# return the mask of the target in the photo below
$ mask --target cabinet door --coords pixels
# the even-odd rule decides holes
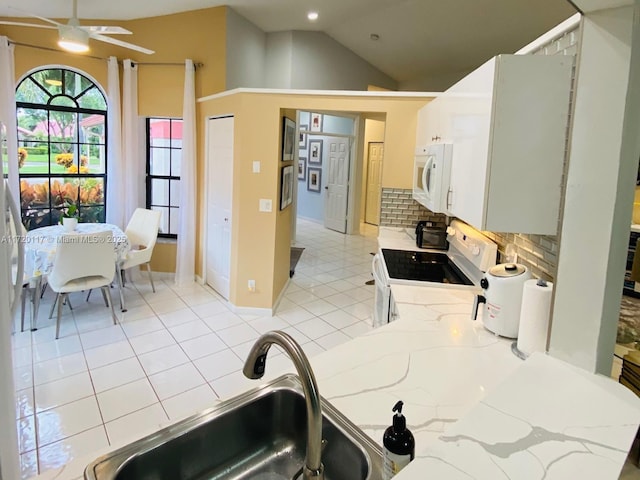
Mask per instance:
[[[428,145],[442,140],[436,140],[437,137],[442,137],[441,130],[441,116],[440,112],[442,103],[441,98],[437,98],[418,111],[418,116],[416,138],[416,147]]]
[[[492,88],[495,62],[488,62],[452,87],[446,98],[449,136],[453,144],[449,214],[457,217],[478,228],[483,224],[488,171],[489,132],[493,94]]]

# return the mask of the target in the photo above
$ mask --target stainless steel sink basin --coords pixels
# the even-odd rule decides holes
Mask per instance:
[[[298,377],[286,375],[182,421],[95,460],[85,469],[85,480],[292,480],[304,463],[306,442],[306,418],[305,402]],[[328,403],[322,399],[323,425],[323,437],[327,442],[322,455],[326,480],[382,480],[381,448]]]

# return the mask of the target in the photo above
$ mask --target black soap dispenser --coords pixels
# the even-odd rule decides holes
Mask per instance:
[[[406,420],[402,413],[403,401],[398,401],[392,409],[396,413],[393,417],[393,424],[384,431],[383,442],[384,447],[383,454],[383,474],[384,480],[389,480],[410,462],[414,459],[415,453],[415,441],[413,435],[406,427]]]

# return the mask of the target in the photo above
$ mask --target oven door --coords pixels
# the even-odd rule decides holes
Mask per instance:
[[[382,326],[390,321],[391,289],[388,279],[386,277],[382,263],[383,261],[380,253],[376,253],[373,258],[372,263],[372,272],[375,283],[373,321],[373,326],[376,327]]]

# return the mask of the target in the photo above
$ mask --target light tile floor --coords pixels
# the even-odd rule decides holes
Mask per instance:
[[[298,224],[297,245],[305,249],[275,315],[270,317],[235,314],[212,289],[195,284],[178,289],[170,279],[156,281],[156,294],[143,277],[126,286],[127,313],[118,312],[119,323],[114,325],[100,295],[93,294],[88,304],[82,294],[71,294],[73,310],[64,309],[60,339],[54,340],[55,321],[46,319],[54,294],[49,290],[43,298],[36,332],[16,333],[13,338],[14,370],[21,459],[23,479],[108,446],[141,437],[163,425],[212,406],[218,399],[227,397],[253,385],[240,371],[250,348],[259,334],[278,328],[292,335],[310,357],[370,330],[374,287],[364,285],[370,278],[371,252],[375,252],[377,229],[366,225],[363,236],[339,234],[302,219]],[[269,365],[273,370],[289,363],[275,348]],[[113,296],[117,303],[117,289],[112,289]]]

